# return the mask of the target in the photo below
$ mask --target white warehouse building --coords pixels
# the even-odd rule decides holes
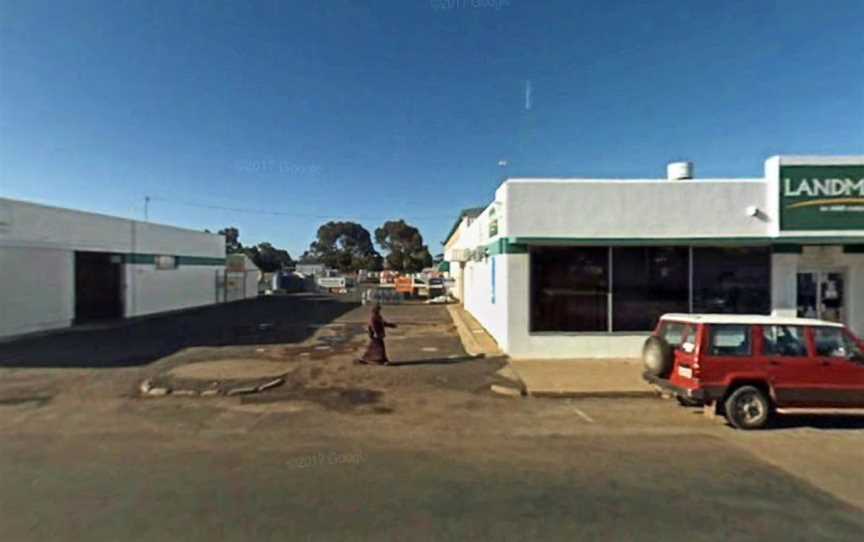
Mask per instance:
[[[0,198],[0,338],[65,327],[78,323],[143,315],[210,304],[218,301],[218,277],[225,272],[225,238],[220,235]]]
[[[638,357],[644,339],[663,313],[744,313],[797,315],[843,321],[859,335],[864,334],[864,156],[844,157],[781,156],[766,160],[764,178],[694,179],[689,163],[670,164],[666,179],[507,179],[496,191],[494,201],[481,211],[463,211],[445,243],[445,257],[463,306],[489,331],[505,353],[515,358]]]

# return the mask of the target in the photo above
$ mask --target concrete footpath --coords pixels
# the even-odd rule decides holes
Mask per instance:
[[[527,395],[539,397],[650,397],[658,393],[642,379],[642,363],[635,359],[567,359],[565,360],[510,360],[510,365],[523,383]]]
[[[494,392],[512,396],[527,395],[538,397],[644,397],[653,396],[658,393],[642,379],[642,362],[637,359],[575,359],[553,360],[510,360],[508,374],[501,374],[514,382],[514,388],[493,386]],[[460,305],[448,305],[447,308],[455,324],[464,348],[470,355],[500,356],[502,352],[495,341],[477,320]]]
[[[473,356],[498,356],[502,354],[501,350],[495,340],[475,318],[461,305],[452,304],[454,305],[447,305],[447,309],[450,314],[466,352]]]

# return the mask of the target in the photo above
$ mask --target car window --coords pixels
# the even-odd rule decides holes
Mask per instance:
[[[814,338],[817,355],[827,357],[850,358],[855,357],[860,359],[862,355],[861,349],[844,333],[842,328],[836,327],[818,327],[814,329]]]
[[[664,341],[673,346],[679,346],[684,337],[684,333],[686,326],[686,324],[678,322],[664,322],[661,331],[660,335],[664,340]]]
[[[667,343],[676,348],[680,348],[686,352],[690,353],[695,350],[695,340],[696,336],[694,328],[690,324],[678,322],[664,322],[660,331],[660,335]]]
[[[710,327],[709,353],[714,356],[747,356],[751,355],[751,339],[750,326],[746,325],[718,324],[713,324]]]
[[[797,326],[776,325],[772,326],[763,326],[763,354],[767,355],[784,356],[807,356],[808,354],[804,332],[804,328]]]

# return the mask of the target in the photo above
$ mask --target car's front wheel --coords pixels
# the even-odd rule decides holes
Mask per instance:
[[[739,429],[750,430],[762,428],[768,423],[771,412],[771,404],[765,392],[754,386],[747,385],[737,388],[726,400],[724,406],[727,419],[732,426]]]

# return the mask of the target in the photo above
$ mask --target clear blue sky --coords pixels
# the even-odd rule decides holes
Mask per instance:
[[[236,225],[245,244],[268,240],[299,257],[325,219],[358,219],[371,231],[388,218],[403,218],[420,227],[434,254],[460,208],[488,203],[504,171],[496,163],[508,159],[507,175],[660,177],[671,159],[695,160],[697,176],[760,176],[764,159],[778,153],[864,154],[864,1],[610,1],[449,0],[216,2],[204,1],[0,2],[0,17],[0,195],[129,217],[142,217],[144,195],[158,197],[150,207],[151,220],[199,229]],[[284,212],[277,217],[185,206],[179,202]],[[525,87],[531,81],[531,108],[526,108]]]

